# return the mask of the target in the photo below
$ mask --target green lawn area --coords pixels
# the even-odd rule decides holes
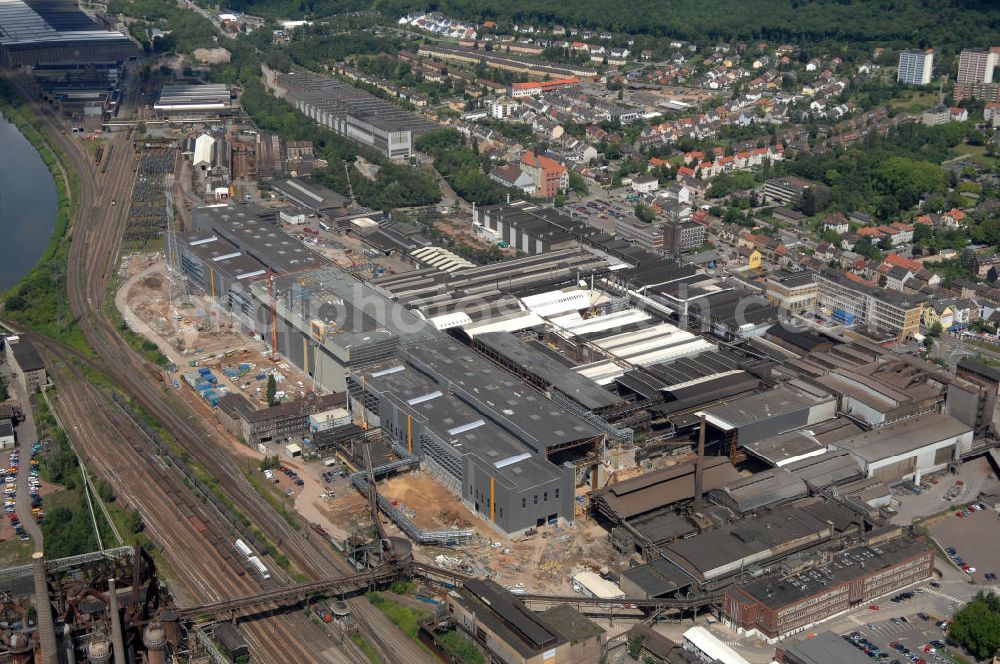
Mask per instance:
[[[375,650],[361,634],[353,634],[350,639],[361,649],[372,664],[382,664]]]
[[[0,542],[0,568],[5,568],[29,563],[31,556],[33,550],[31,541],[20,541],[15,534],[10,539]]]
[[[410,608],[402,605],[390,599],[381,593],[374,592],[367,595],[370,602],[381,611],[394,623],[413,639],[418,640],[419,629],[418,621],[427,616],[428,612]]]
[[[969,157],[974,161],[984,166],[993,168],[1000,165],[1000,160],[995,157],[986,156],[986,146],[976,146],[965,144],[960,144],[954,148],[956,152]]]
[[[936,104],[938,100],[937,93],[918,91],[914,90],[898,98],[894,99],[889,102],[890,107],[898,111],[910,113],[919,113]]]

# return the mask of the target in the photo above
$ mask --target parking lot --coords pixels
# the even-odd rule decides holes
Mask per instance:
[[[606,232],[614,232],[616,219],[625,217],[633,214],[635,203],[627,200],[596,200],[568,204],[565,209],[575,217],[583,220],[589,225],[600,229]]]
[[[879,659],[890,664],[904,664],[908,662],[915,664],[943,664],[952,662],[944,653],[949,650],[945,643],[946,633],[933,618],[923,619],[914,614],[877,622],[866,623],[844,636],[859,649],[875,659]]]
[[[957,555],[951,557],[949,563],[939,559],[939,565],[950,564],[960,569],[963,563],[976,570],[967,576],[977,584],[994,586],[998,584],[997,579],[987,578],[987,574],[1000,574],[1000,559],[997,554],[1000,549],[1000,519],[995,511],[989,510],[970,511],[962,511],[963,517],[957,517],[958,509],[947,514],[937,518],[927,524],[930,534],[943,550],[954,549]]]
[[[894,524],[908,525],[915,519],[940,513],[954,506],[962,505],[976,498],[985,485],[991,481],[994,476],[987,460],[982,457],[961,463],[956,474],[941,472],[926,476],[921,483],[921,494],[913,494],[911,490],[904,486],[893,487],[893,497],[899,502],[898,511],[891,519]],[[960,481],[958,492],[948,498],[949,492]]]
[[[320,474],[320,479],[323,483],[324,493],[319,497],[332,499],[343,492],[351,490],[347,472],[336,466],[332,467],[326,467]]]
[[[263,471],[265,478],[273,483],[283,493],[291,499],[298,495],[304,485],[304,480],[299,476],[298,472],[284,465],[282,465],[277,468]]]

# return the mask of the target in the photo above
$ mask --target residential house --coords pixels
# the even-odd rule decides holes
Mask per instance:
[[[532,178],[538,195],[545,197],[552,197],[566,190],[569,184],[568,170],[564,165],[544,154],[538,153],[533,150],[528,150],[522,157],[520,164],[523,171]]]
[[[963,211],[956,208],[953,209],[941,215],[941,220],[944,225],[950,228],[958,228],[963,225],[963,221],[966,215]]]
[[[676,181],[667,184],[661,191],[661,195],[679,203],[686,204],[690,204],[692,200],[692,190],[684,184]]]
[[[947,298],[943,299],[932,299],[927,302],[923,314],[923,323],[927,328],[932,327],[935,323],[939,323],[943,329],[948,329],[955,325],[965,325],[979,318],[979,306],[970,299],[957,298],[959,299]]]
[[[516,165],[512,164],[505,166],[493,169],[489,174],[490,179],[505,187],[520,189],[529,195],[534,193],[537,189],[533,179]]]
[[[643,175],[633,178],[631,185],[632,190],[639,193],[651,193],[657,191],[659,188],[659,184],[658,177]]]
[[[827,215],[823,221],[823,229],[832,231],[840,235],[844,235],[848,233],[849,229],[849,223],[847,218],[841,213],[837,212]]]

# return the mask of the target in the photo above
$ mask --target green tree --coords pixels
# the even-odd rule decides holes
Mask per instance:
[[[266,389],[266,396],[269,406],[274,406],[278,404],[278,401],[276,397],[277,387],[276,379],[272,373],[268,377]]]
[[[143,530],[144,524],[141,514],[138,510],[128,510],[126,517],[126,525],[130,533],[137,534]]]
[[[627,650],[630,657],[635,660],[639,658],[645,638],[644,634],[637,633],[628,637],[627,642]]]
[[[645,222],[650,223],[656,218],[656,211],[651,207],[642,203],[637,203],[634,209],[634,213],[636,217]]]
[[[1000,598],[992,592],[984,595],[981,591],[975,599],[956,613],[950,627],[949,636],[978,659],[985,659],[993,655],[1000,647]]]
[[[574,170],[569,170],[569,189],[575,192],[582,197],[587,195],[589,190],[585,178],[578,172]]]

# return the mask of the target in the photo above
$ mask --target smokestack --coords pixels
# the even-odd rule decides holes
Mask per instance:
[[[51,604],[49,598],[43,551],[38,551],[32,554],[32,559],[35,599],[41,649],[42,664],[58,664],[59,658],[57,648]]]
[[[144,631],[143,642],[147,650],[147,664],[165,664],[166,660],[167,639],[165,630],[163,624],[156,620],[154,620],[147,625]]]
[[[122,663],[126,662],[121,620],[114,578],[109,578],[108,583],[109,593],[110,599],[109,603],[112,632],[112,641],[115,663]]]
[[[703,476],[704,454],[706,430],[706,423],[705,414],[701,415],[695,470],[695,488],[694,505],[696,510],[700,510],[702,505],[703,487]]]

